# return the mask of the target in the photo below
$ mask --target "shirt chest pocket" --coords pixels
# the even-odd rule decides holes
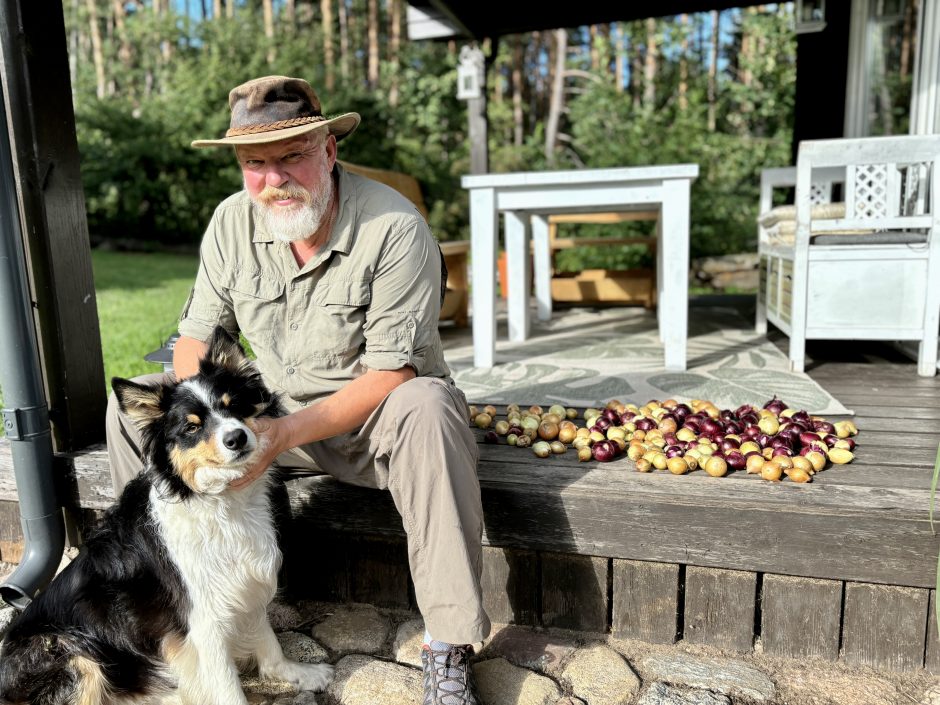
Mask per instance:
[[[359,349],[365,341],[364,331],[366,312],[371,302],[371,287],[369,281],[334,281],[320,283],[314,294],[314,311],[316,319],[313,323],[315,336],[314,341],[315,347],[330,355],[346,355]]]
[[[232,307],[239,327],[249,341],[253,345],[270,341],[273,337],[277,322],[281,316],[285,305],[285,284],[265,279],[251,272],[230,272],[225,286],[229,291],[232,301]]]

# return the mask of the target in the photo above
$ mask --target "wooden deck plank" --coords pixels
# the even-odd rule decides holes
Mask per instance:
[[[540,581],[537,555],[531,551],[507,549],[483,546],[483,572],[481,584],[485,609],[492,622],[537,625],[539,614],[539,591]]]
[[[819,657],[832,661],[838,660],[839,652],[843,583],[839,581],[811,579],[777,575],[768,573],[763,576],[761,599],[761,641],[765,652],[772,655],[802,658]]]
[[[603,633],[607,631],[608,595],[608,558],[547,552],[541,555],[542,591],[541,611],[543,626],[567,629],[581,629]]]
[[[851,664],[898,671],[919,670],[924,664],[929,590],[900,587],[892,585],[868,585],[849,582],[845,588],[845,603],[842,645],[844,660]]]
[[[676,564],[659,563],[614,559],[613,564],[613,591],[612,633],[618,639],[637,639],[651,643],[670,644],[675,642],[678,632],[680,566]]]
[[[683,639],[689,643],[706,645],[741,652],[750,651],[753,645],[755,608],[757,595],[757,573],[690,566],[686,571]]]

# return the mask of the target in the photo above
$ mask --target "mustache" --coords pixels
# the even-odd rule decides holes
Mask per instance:
[[[266,205],[278,200],[295,199],[299,201],[305,205],[309,205],[312,201],[312,196],[307,190],[300,187],[289,184],[283,187],[266,186],[258,195],[255,199],[259,202]]]

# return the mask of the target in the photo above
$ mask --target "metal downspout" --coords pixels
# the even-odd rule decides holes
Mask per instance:
[[[0,341],[0,388],[3,398],[2,420],[5,434],[10,441],[25,545],[24,555],[17,569],[0,588],[0,599],[22,610],[52,578],[61,560],[65,539],[64,522],[55,487],[52,444],[47,404],[43,389],[20,224],[4,95],[0,89]]]

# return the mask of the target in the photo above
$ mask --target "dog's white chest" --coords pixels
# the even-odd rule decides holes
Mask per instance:
[[[244,614],[263,608],[273,598],[281,556],[264,488],[249,489],[240,493],[191,497],[182,502],[168,503],[156,498],[152,503],[169,556],[178,567],[195,609],[209,609],[218,616]]]

